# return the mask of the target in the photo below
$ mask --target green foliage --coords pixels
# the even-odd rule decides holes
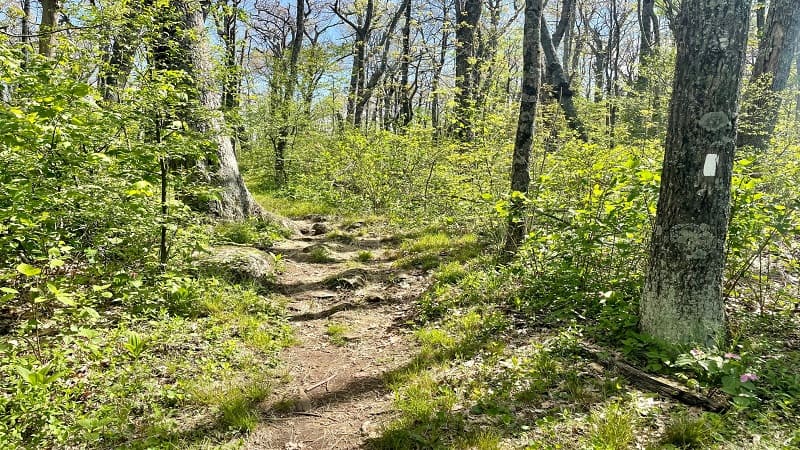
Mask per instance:
[[[169,445],[184,447],[204,432],[200,429],[177,433],[176,418],[190,400],[189,387],[202,377],[226,379],[233,373],[261,372],[275,364],[276,351],[291,341],[290,329],[283,316],[282,307],[246,288],[232,288],[213,279],[199,279],[189,274],[190,255],[212,239],[227,239],[267,245],[277,238],[274,229],[259,223],[221,226],[213,238],[190,207],[214,197],[197,171],[199,158],[213,162],[209,142],[178,118],[192,114],[196,101],[181,72],[155,70],[138,75],[130,90],[119,91],[120,103],[105,101],[80,72],[85,60],[81,49],[73,49],[75,58],[51,61],[23,52],[0,38],[0,83],[4,89],[0,123],[0,277],[0,448],[63,448],[97,446],[112,448],[151,448]],[[219,410],[219,424],[212,419],[213,408],[197,408],[199,427],[223,431],[249,429],[257,416],[246,412],[266,391],[256,394],[244,392]],[[166,230],[167,266],[159,264],[160,226]],[[168,164],[166,204],[161,205],[161,161]]]
[[[636,414],[636,410],[629,405],[618,402],[612,402],[601,409],[594,411],[589,419],[590,429],[590,433],[587,439],[593,449],[604,450],[612,450],[630,448],[634,442],[634,431],[637,419]]]
[[[214,234],[219,241],[252,246],[261,249],[268,249],[275,241],[279,240],[284,236],[286,232],[276,225],[267,222],[263,220],[252,219],[241,221],[221,222],[215,225],[214,230]]]
[[[316,246],[309,251],[308,254],[309,261],[315,263],[327,263],[334,262],[336,258],[333,258],[329,249],[325,246],[319,245],[321,246]]]
[[[708,447],[716,431],[713,426],[716,422],[708,419],[703,415],[697,416],[682,410],[672,415],[661,439],[662,445],[670,445],[682,449],[703,449]]]
[[[295,137],[288,186],[258,197],[266,206],[271,205],[291,216],[302,216],[312,213],[330,213],[334,204],[338,213],[381,214],[416,223],[422,219],[453,224],[454,220],[470,227],[487,222],[486,209],[489,205],[487,198],[496,198],[506,187],[496,182],[506,177],[511,144],[502,138],[506,132],[493,135],[493,139],[469,152],[460,152],[459,142],[434,139],[430,129],[413,125],[403,134],[382,131],[366,133],[350,130],[334,135],[311,131]],[[262,188],[273,189],[271,168],[262,162],[272,160],[271,144],[265,142],[242,153],[242,165],[249,178]],[[301,209],[287,205],[287,200]]]
[[[126,341],[123,345],[125,349],[131,356],[135,358],[139,358],[146,348],[146,339],[143,339],[138,333],[131,332],[128,336]]]
[[[346,333],[350,330],[347,326],[343,324],[335,322],[331,322],[327,324],[325,333],[329,338],[332,343],[337,346],[344,346],[347,344],[347,340]]]
[[[370,261],[374,259],[374,256],[372,252],[364,250],[365,251],[359,251],[359,252],[356,257],[356,259],[360,262],[365,263]]]

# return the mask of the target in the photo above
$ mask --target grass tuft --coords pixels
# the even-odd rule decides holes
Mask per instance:
[[[334,345],[341,346],[345,346],[347,343],[346,333],[350,330],[347,326],[343,324],[335,322],[329,322],[326,328],[326,334]]]
[[[325,247],[321,246],[317,246],[309,252],[309,261],[316,263],[328,263],[336,261],[331,255],[330,251]]]
[[[626,449],[631,447],[634,442],[634,431],[636,423],[636,412],[630,405],[626,405],[619,402],[612,402],[603,409],[592,413],[589,420],[590,430],[588,437],[591,447],[597,449]]]
[[[360,251],[356,257],[357,261],[364,263],[368,262],[374,259],[374,256],[372,252],[368,251],[364,250],[366,251]]]
[[[667,426],[660,442],[664,445],[670,445],[684,449],[699,449],[706,448],[710,442],[713,430],[709,423],[704,416],[695,416],[685,411],[681,411],[671,417],[671,420]]]

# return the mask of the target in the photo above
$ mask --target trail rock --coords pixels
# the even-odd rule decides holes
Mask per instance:
[[[274,280],[274,260],[269,254],[252,247],[227,245],[211,247],[209,253],[195,253],[194,257],[196,265],[201,271],[211,275],[223,277],[233,282],[255,282],[262,285],[270,285]]]
[[[311,234],[315,236],[320,235],[326,234],[329,230],[329,227],[325,223],[319,222],[318,223],[314,223],[311,228]]]
[[[334,275],[326,279],[323,283],[326,287],[333,289],[337,288],[344,289],[356,289],[366,285],[366,270],[356,268],[354,269],[347,270],[339,274]]]

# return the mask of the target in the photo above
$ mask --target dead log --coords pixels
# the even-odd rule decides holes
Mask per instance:
[[[582,344],[581,351],[582,355],[597,362],[610,370],[616,370],[632,385],[643,390],[657,393],[662,396],[671,398],[684,404],[701,408],[708,411],[720,413],[728,409],[729,405],[727,399],[712,398],[692,390],[675,381],[647,373],[624,361],[622,357],[615,352],[589,344]]]

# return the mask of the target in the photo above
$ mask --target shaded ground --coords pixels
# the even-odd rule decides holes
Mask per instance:
[[[282,351],[281,358],[284,362],[286,383],[280,385],[265,407],[265,420],[246,437],[245,448],[258,449],[347,449],[360,447],[365,440],[378,434],[380,425],[389,420],[393,396],[383,379],[386,374],[408,362],[414,352],[406,324],[413,301],[427,287],[427,280],[422,272],[397,269],[392,264],[394,249],[378,236],[351,228],[350,232],[328,230],[329,224],[316,225],[312,220],[298,223],[306,234],[278,243],[271,251],[282,256],[276,288],[290,299],[287,308],[294,326],[297,344]]]

